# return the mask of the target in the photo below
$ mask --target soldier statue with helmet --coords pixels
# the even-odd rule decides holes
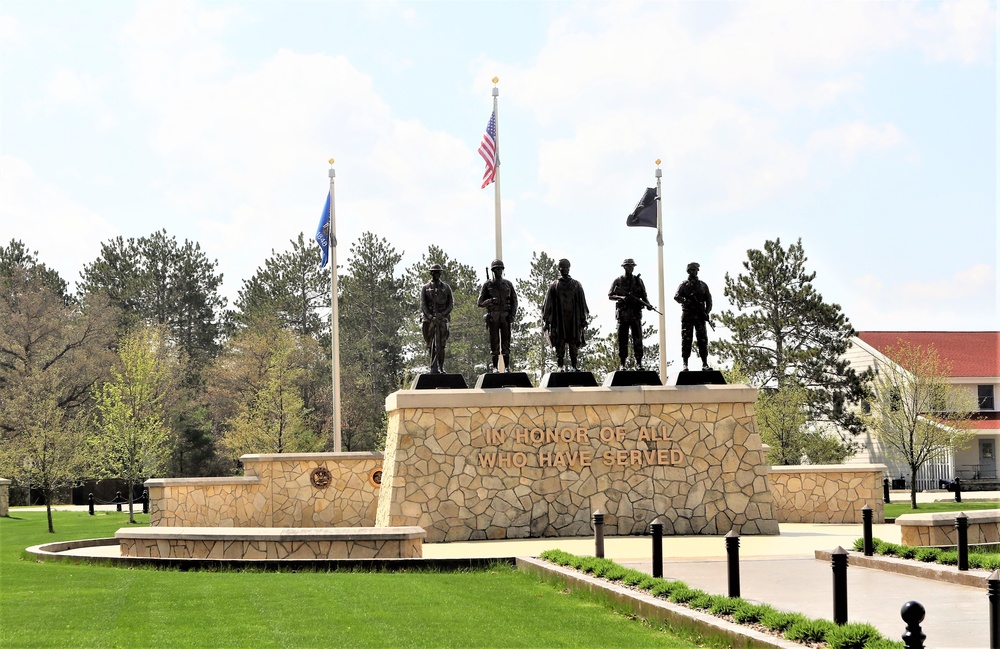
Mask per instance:
[[[616,302],[616,317],[618,324],[617,336],[620,365],[619,369],[624,371],[627,359],[629,338],[631,334],[633,354],[637,370],[642,370],[643,349],[642,326],[642,312],[644,308],[652,311],[653,307],[649,302],[644,284],[639,275],[634,275],[633,271],[636,265],[633,259],[627,257],[622,264],[625,274],[615,279],[608,294],[609,299]]]
[[[493,372],[498,372],[498,361],[502,356],[504,372],[510,372],[510,351],[511,327],[516,318],[518,303],[513,283],[503,277],[504,265],[500,259],[495,259],[491,265],[492,278],[488,279],[482,286],[477,305],[486,310],[484,318],[489,334]]]
[[[432,278],[421,289],[422,332],[429,353],[430,367],[430,374],[444,373],[445,348],[449,333],[449,318],[454,305],[452,290],[450,286],[441,280],[442,267],[439,263],[435,263],[428,268]]]

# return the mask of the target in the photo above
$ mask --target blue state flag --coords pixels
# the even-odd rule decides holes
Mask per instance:
[[[329,236],[330,226],[330,194],[328,193],[321,219],[315,237],[316,241],[320,245],[322,253],[321,268],[324,268],[328,262],[329,256],[329,248],[330,240]]]

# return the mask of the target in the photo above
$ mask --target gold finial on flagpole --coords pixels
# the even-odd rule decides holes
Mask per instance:
[[[495,84],[499,83],[498,82],[498,77],[494,76],[492,79],[492,82]]]
[[[660,166],[661,162],[661,159],[657,158],[655,161],[655,164],[658,166]],[[331,162],[332,164],[332,159]]]
[[[328,162],[332,167],[334,164],[334,158],[330,158]]]

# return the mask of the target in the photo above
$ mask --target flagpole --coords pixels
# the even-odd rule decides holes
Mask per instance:
[[[656,159],[657,168],[655,172],[657,192],[656,206],[657,210],[657,234],[658,256],[659,292],[658,298],[659,316],[659,352],[660,374],[661,379],[666,386],[667,382],[666,336],[665,309],[664,276],[662,221],[661,179],[662,173],[660,167],[661,159]]]
[[[337,247],[334,190],[335,171],[333,167],[334,160],[332,157],[329,161],[330,167],[328,174],[330,181],[329,191],[330,195],[329,221],[330,225],[329,244],[331,271],[331,288],[332,378],[334,417],[334,452],[341,452],[342,429],[341,406],[339,346],[339,314],[337,258],[336,253]]]
[[[496,135],[494,144],[495,148],[495,179],[494,183],[495,187],[495,236],[496,258],[502,260],[502,238],[501,215],[500,180],[499,133],[500,134],[498,108],[498,77],[491,78],[495,86],[492,90],[493,102],[493,110],[496,128]]]

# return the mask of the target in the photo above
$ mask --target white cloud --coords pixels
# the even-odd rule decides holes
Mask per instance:
[[[807,147],[839,153],[844,160],[850,161],[864,153],[886,151],[902,145],[906,139],[897,127],[892,123],[876,126],[860,121],[852,122],[818,130],[811,135],[807,142]]]
[[[6,155],[0,157],[0,221],[3,225],[4,246],[10,238],[22,240],[32,249],[38,249],[41,259],[49,266],[55,268],[72,287],[81,268],[99,255],[99,242],[119,234],[105,218],[68,197],[56,183],[42,177],[24,160]]]
[[[0,14],[0,43],[5,45],[9,43],[20,41],[22,36],[22,29],[19,21],[15,16],[8,14]]]
[[[102,96],[108,84],[108,79],[106,75],[99,79],[87,74],[81,74],[66,68],[62,68],[56,71],[46,87],[50,99],[56,103],[68,106],[76,110],[84,109],[92,112],[95,125],[99,130],[106,130],[114,124],[114,116]],[[54,107],[52,103],[46,103],[46,109],[51,111]]]

